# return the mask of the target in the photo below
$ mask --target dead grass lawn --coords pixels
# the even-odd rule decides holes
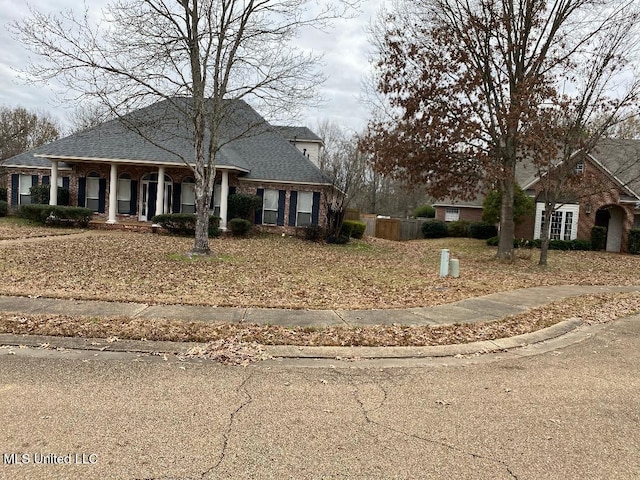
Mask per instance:
[[[550,252],[549,268],[537,267],[537,251],[523,251],[515,264],[501,264],[494,259],[495,249],[478,240],[464,239],[423,240],[400,243],[374,239],[342,246],[310,243],[291,237],[267,236],[244,239],[225,238],[211,240],[211,246],[216,255],[210,258],[190,258],[185,254],[191,247],[191,239],[129,232],[105,232],[91,231],[86,236],[21,242],[0,242],[0,294],[157,303],[304,309],[367,309],[430,306],[482,295],[532,286],[573,284],[594,285],[640,285],[640,257],[600,252]],[[461,278],[438,278],[440,252],[441,248],[449,248],[453,257],[460,258]],[[12,228],[2,222],[0,232]]]

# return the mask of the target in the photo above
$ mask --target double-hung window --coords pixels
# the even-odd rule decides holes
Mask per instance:
[[[117,189],[117,198],[118,214],[129,214],[131,210],[131,176],[128,174],[123,174],[118,178]]]
[[[195,205],[195,181],[192,177],[188,177],[183,180],[181,188],[181,213],[195,213],[196,210]]]
[[[278,210],[279,192],[278,190],[264,190],[263,203],[263,224],[270,225],[276,225],[277,223]]]
[[[98,212],[99,208],[100,179],[98,173],[90,173],[86,179],[86,202],[85,207],[95,212]]]
[[[22,205],[31,203],[31,195],[30,190],[33,185],[33,177],[30,175],[20,175],[19,180],[19,204]]]
[[[297,202],[297,209],[296,226],[300,226],[299,227],[311,225],[312,221],[313,197],[313,192],[299,192]]]

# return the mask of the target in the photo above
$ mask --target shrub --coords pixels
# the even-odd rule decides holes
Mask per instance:
[[[346,244],[349,242],[350,237],[348,237],[344,235],[330,235],[327,239],[327,243],[333,244],[337,244],[341,245]]]
[[[8,202],[8,192],[7,188],[3,187],[0,187],[0,201]]]
[[[310,225],[303,228],[304,236],[305,240],[309,241],[318,242],[324,238],[325,232],[323,228],[317,225]]]
[[[48,184],[43,184],[41,185],[35,185],[30,187],[29,191],[31,198],[31,204],[49,204],[49,194],[50,188]]]
[[[432,206],[428,204],[417,207],[413,212],[414,217],[435,218],[435,208]]]
[[[522,189],[519,185],[515,185],[514,198],[514,224],[520,224],[527,217],[535,212],[535,202]],[[501,193],[496,190],[492,190],[487,193],[483,202],[482,221],[490,223],[498,223],[501,210]]]
[[[469,230],[470,222],[462,220],[460,221],[454,221],[447,223],[448,236],[453,237],[469,237]]]
[[[486,240],[487,245],[493,247],[498,246],[499,242],[499,238],[498,236],[494,236],[487,239]]]
[[[0,200],[0,217],[4,217],[7,216],[8,212],[8,204],[6,201],[2,200]]]
[[[447,224],[443,221],[433,219],[435,220],[429,220],[423,223],[422,227],[422,231],[424,238],[442,238],[448,236],[448,231]]]
[[[263,202],[262,198],[256,195],[244,194],[233,194],[228,196],[228,218],[234,219],[235,218],[251,220],[256,210],[262,207]]]
[[[634,254],[640,254],[640,229],[631,229],[629,232],[628,249],[629,253]]]
[[[483,222],[474,222],[469,225],[469,236],[472,238],[485,240],[493,237],[498,235],[497,228],[494,224]]]
[[[343,223],[343,229],[346,224],[350,225],[351,230],[350,237],[357,239],[362,239],[364,235],[366,228],[366,224],[363,222],[352,220],[345,220]]]
[[[39,223],[52,226],[69,226],[86,227],[93,215],[92,210],[81,207],[57,206],[38,204],[21,205],[18,211],[18,215],[23,218]]]
[[[346,237],[348,242],[349,237],[350,238],[351,238],[353,231],[353,222],[349,221],[343,221],[340,230],[338,237]]]
[[[591,250],[592,245],[590,241],[586,240],[580,240],[576,239],[571,241],[571,250],[580,251],[586,251]]]
[[[231,231],[233,236],[235,237],[242,236],[240,237],[248,236],[253,228],[252,222],[242,218],[234,218],[228,222],[228,226]]]
[[[591,231],[591,241],[592,249],[597,251],[599,250],[603,250],[606,248],[607,228],[600,226],[594,226]]]
[[[180,213],[176,213],[174,214],[167,214],[157,215],[152,218],[152,222],[161,226],[173,234],[184,236],[195,236],[196,214]],[[210,238],[219,236],[221,233],[219,227],[220,218],[216,216],[209,216],[209,224],[208,235]]]

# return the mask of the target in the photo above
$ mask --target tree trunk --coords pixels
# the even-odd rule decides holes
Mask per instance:
[[[196,198],[196,221],[194,245],[192,251],[193,254],[202,255],[210,255],[211,251],[209,245],[208,237],[209,221],[209,195],[201,195]]]
[[[513,246],[515,228],[514,219],[514,182],[506,179],[500,182],[501,196],[500,230],[497,257],[500,261],[511,262],[514,260],[514,244]]]
[[[542,225],[541,232],[541,242],[540,255],[538,264],[541,266],[547,266],[548,262],[548,252],[549,248],[550,236],[551,221],[553,217],[555,202],[545,201],[545,208],[544,221]]]

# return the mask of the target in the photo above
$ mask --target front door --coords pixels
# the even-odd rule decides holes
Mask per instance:
[[[150,221],[155,216],[157,192],[157,182],[148,180],[142,180],[141,184],[140,207],[139,205],[140,217],[140,221]]]
[[[157,180],[153,179],[147,179],[143,178],[141,182],[140,200],[139,209],[140,212],[139,221],[150,221],[156,214],[156,206],[158,186]],[[171,180],[165,180],[164,195],[164,213],[171,213],[172,185],[173,185]]]

